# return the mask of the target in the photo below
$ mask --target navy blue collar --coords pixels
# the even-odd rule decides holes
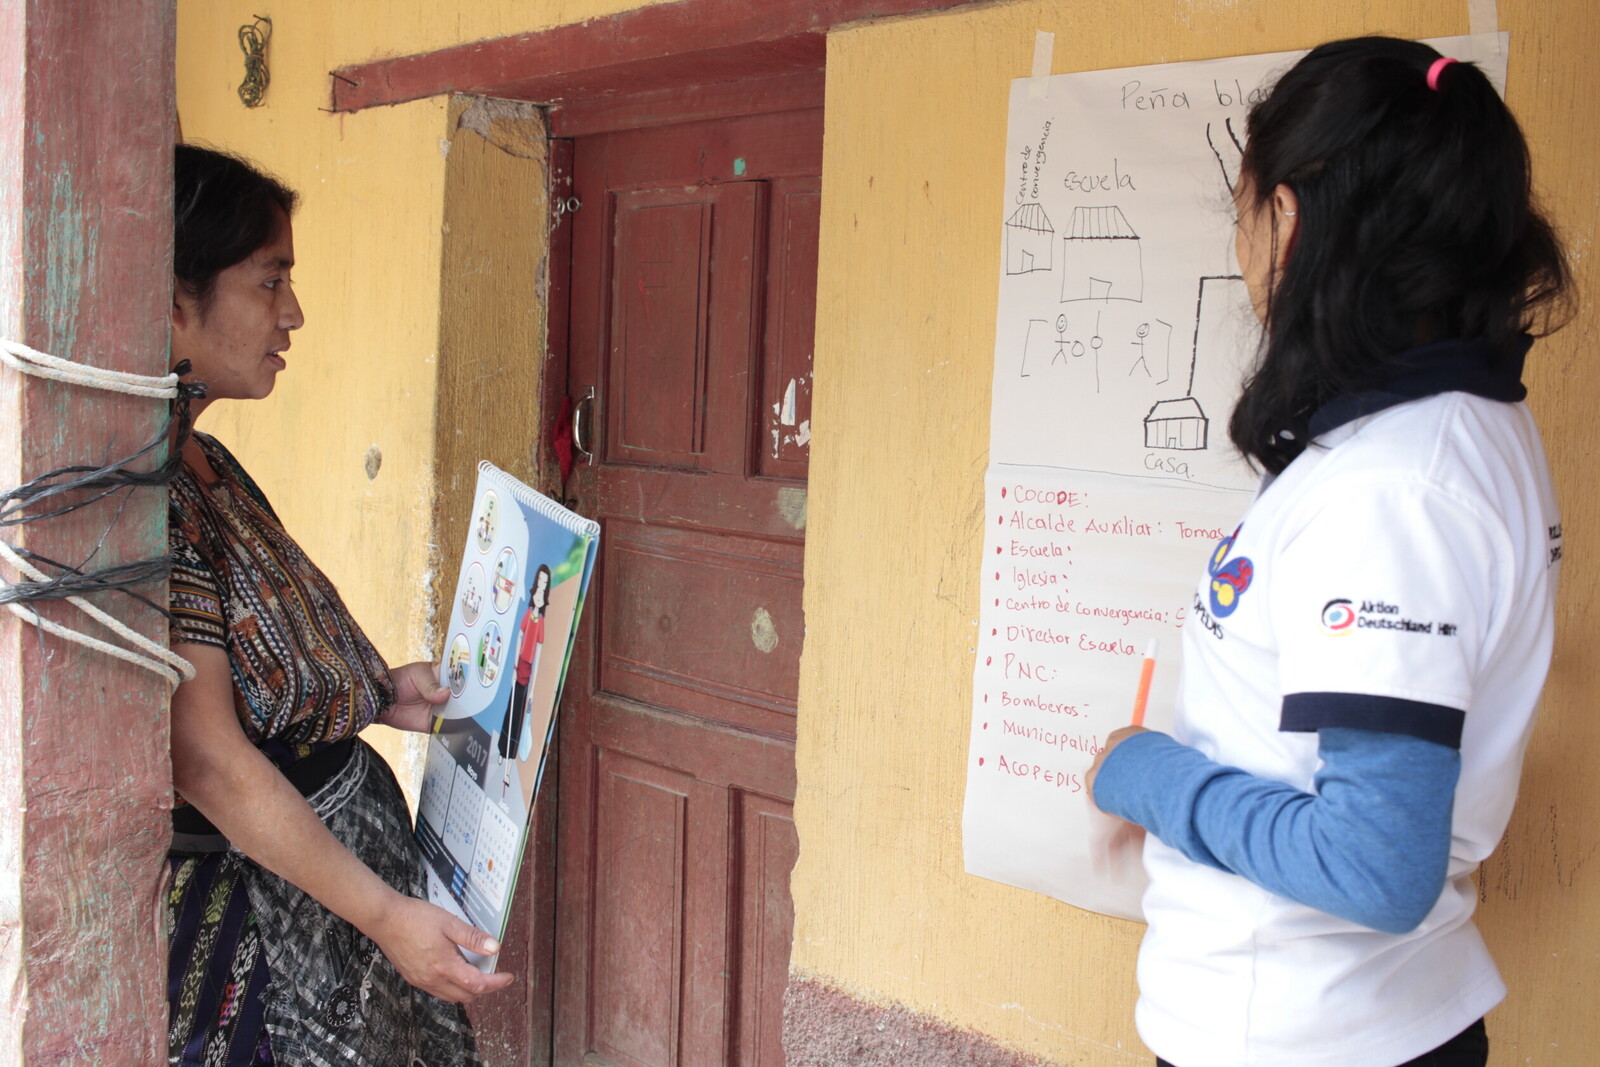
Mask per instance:
[[[1338,396],[1322,405],[1311,418],[1309,428],[1312,440],[1360,417],[1371,415],[1402,403],[1447,392],[1464,392],[1488,399],[1506,402],[1521,402],[1528,393],[1521,381],[1524,359],[1534,339],[1524,334],[1504,350],[1497,350],[1484,340],[1452,340],[1436,342],[1411,349],[1396,356],[1394,376],[1373,389]]]

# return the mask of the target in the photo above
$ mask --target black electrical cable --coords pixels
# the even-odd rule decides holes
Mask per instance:
[[[191,433],[190,402],[205,395],[204,383],[179,384],[166,420],[149,442],[125,458],[100,466],[78,465],[59,468],[33,478],[25,484],[0,493],[0,527],[17,526],[63,515],[90,505],[116,493],[167,485],[182,467],[182,450]],[[122,592],[167,616],[167,610],[134,589],[168,577],[172,564],[168,555],[86,570],[7,544],[14,553],[42,568],[52,568],[56,573],[45,581],[0,582],[0,605],[54,599],[111,591]],[[135,470],[131,465],[170,442],[171,446],[165,460],[152,470]],[[42,512],[24,513],[42,503],[80,492],[89,494]],[[92,560],[121,516],[121,506],[89,556]],[[179,376],[189,373],[189,361],[181,361],[173,370]]]

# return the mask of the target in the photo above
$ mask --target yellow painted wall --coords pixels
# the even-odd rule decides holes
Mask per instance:
[[[960,826],[977,604],[993,334],[1008,79],[1030,73],[1035,30],[1055,32],[1054,72],[1304,48],[1329,38],[1376,31],[1418,37],[1468,32],[1464,0],[1377,0],[1370,4],[1135,0],[1103,5],[1033,0],[847,28],[830,37],[807,570],[807,644],[802,665],[794,968],[870,997],[895,999],[1065,1064],[1150,1063],[1132,1027],[1133,960],[1141,928],[963,874]],[[1510,841],[1486,872],[1482,923],[1513,990],[1491,1021],[1497,1065],[1591,1063],[1600,1032],[1590,1001],[1600,974],[1600,872],[1584,865],[1600,843],[1600,791],[1592,787],[1589,755],[1600,742],[1592,648],[1600,634],[1590,530],[1599,500],[1585,466],[1600,440],[1590,415],[1600,378],[1587,344],[1597,320],[1589,302],[1578,323],[1535,351],[1529,382],[1563,494],[1569,542],[1557,660]],[[1600,215],[1594,176],[1600,156],[1587,123],[1600,94],[1600,15],[1587,0],[1502,0],[1499,18],[1512,33],[1509,98],[1528,128],[1549,206],[1572,240],[1581,282],[1595,284],[1590,242]]]
[[[1056,31],[1055,72],[1305,47],[1330,37],[1373,31],[1421,37],[1466,32],[1466,0],[1381,0],[1288,5],[1276,0],[1129,0],[1115,5],[1022,0],[840,29],[830,40],[812,474],[807,557],[807,645],[802,667],[794,968],[870,999],[898,1001],[1064,1064],[1147,1063],[1130,1023],[1137,928],[963,874],[960,821],[977,593],[995,286],[1007,80],[1029,71],[1035,29]],[[460,5],[292,0],[276,5],[269,103],[253,113],[238,105],[236,28],[261,7],[241,0],[180,0],[178,97],[186,135],[244,150],[302,189],[296,281],[308,314],[275,397],[261,404],[218,406],[206,426],[233,445],[389,656],[433,655],[429,567],[453,553],[429,551],[441,475],[471,449],[444,443],[462,403],[437,361],[462,321],[494,338],[538,336],[541,310],[516,307],[511,325],[477,321],[454,265],[475,246],[450,247],[443,230],[474,181],[503,184],[521,170],[472,150],[488,177],[453,168],[440,143],[459,138],[448,103],[437,99],[343,116],[326,115],[327,71],[339,65],[549,26],[637,6],[628,0],[502,0]],[[1586,861],[1600,843],[1600,791],[1588,785],[1584,755],[1600,745],[1591,647],[1600,636],[1586,523],[1598,509],[1583,465],[1600,443],[1587,411],[1600,385],[1585,343],[1597,321],[1588,302],[1577,324],[1539,349],[1529,376],[1566,507],[1568,549],[1557,660],[1510,842],[1485,870],[1483,924],[1513,990],[1491,1021],[1496,1063],[1581,1064],[1600,1038],[1587,992],[1600,983],[1600,885]],[[1600,220],[1595,143],[1584,123],[1600,95],[1600,20],[1587,0],[1502,0],[1500,22],[1514,33],[1509,98],[1526,122],[1550,208],[1572,240],[1582,282],[1592,282],[1590,238]],[[377,479],[368,480],[362,459],[373,444],[384,453]],[[511,395],[534,397],[525,375]]]
[[[236,27],[252,21],[250,4],[201,1],[179,5],[179,113],[185,138],[244,154],[282,178],[303,195],[295,224],[295,285],[306,315],[272,397],[262,402],[223,402],[208,410],[199,427],[223,439],[258,480],[292,533],[336,582],[350,609],[393,664],[434,655],[428,627],[433,431],[439,324],[439,281],[446,103],[431,99],[351,119],[327,115],[327,71],[341,55],[311,3],[276,6],[267,104],[246,110],[235,95],[242,68]],[[382,455],[375,479],[367,476],[367,454],[375,447]],[[374,729],[395,759],[393,731]]]

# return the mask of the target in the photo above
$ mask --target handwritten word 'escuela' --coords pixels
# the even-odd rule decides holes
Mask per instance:
[[[1063,185],[1070,191],[1092,193],[1125,189],[1137,191],[1132,175],[1121,171],[1119,159],[1114,157],[1110,173],[1102,172],[1098,173],[1069,170],[1063,180]]]
[[[1121,91],[1121,106],[1123,110],[1151,111],[1192,109],[1189,92],[1165,87],[1146,87],[1136,79],[1123,84]],[[1217,105],[1222,107],[1249,106],[1264,98],[1268,91],[1265,86],[1246,90],[1238,79],[1213,80],[1211,86]]]

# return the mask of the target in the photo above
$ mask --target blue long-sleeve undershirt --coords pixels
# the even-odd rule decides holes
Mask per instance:
[[[1094,782],[1094,798],[1101,810],[1139,824],[1196,862],[1239,875],[1275,893],[1324,912],[1387,933],[1405,933],[1417,927],[1439,899],[1446,877],[1451,837],[1451,815],[1460,766],[1459,752],[1449,746],[1400,734],[1332,727],[1317,730],[1322,767],[1315,777],[1315,794],[1217,763],[1160,732],[1130,736],[1109,753]]]

